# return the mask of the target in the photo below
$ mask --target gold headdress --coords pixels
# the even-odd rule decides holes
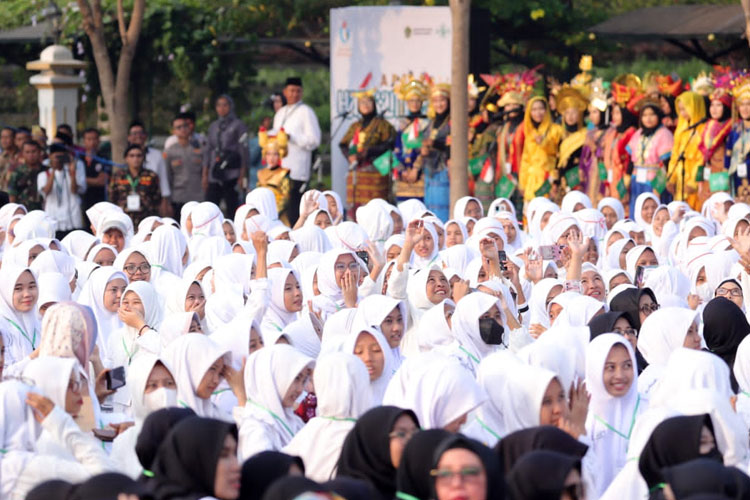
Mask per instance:
[[[572,79],[570,83],[570,86],[578,90],[584,98],[589,99],[592,91],[591,84],[593,78],[590,72],[592,68],[593,64],[592,56],[588,55],[582,55],[579,65],[581,72]]]
[[[258,142],[262,149],[262,155],[264,158],[268,151],[277,151],[282,159],[287,153],[288,137],[283,128],[281,128],[276,136],[270,136],[265,128],[261,127],[258,133]]]
[[[745,72],[741,72],[732,79],[731,84],[731,93],[735,100],[736,101],[750,99],[750,74]]]
[[[407,100],[411,98],[417,98],[422,101],[426,99],[428,96],[429,87],[425,80],[427,76],[423,74],[418,78],[410,73],[394,81],[393,91],[400,100]]]
[[[591,83],[590,105],[601,112],[605,112],[608,106],[608,93],[604,86],[603,78],[596,78]]]
[[[467,88],[469,97],[474,99],[478,98],[479,94],[487,88],[485,87],[479,87],[475,79],[473,74],[468,74]]]
[[[641,80],[637,75],[631,74],[623,74],[616,77],[611,84],[614,101],[620,106],[625,107],[641,94],[642,90]]]
[[[691,86],[692,90],[702,96],[710,96],[714,92],[715,88],[714,82],[711,76],[704,71],[702,71],[693,81]]]
[[[583,96],[579,90],[569,85],[565,84],[556,94],[557,104],[557,109],[560,114],[564,113],[567,109],[572,108],[578,109],[581,113],[586,110],[589,101]]]

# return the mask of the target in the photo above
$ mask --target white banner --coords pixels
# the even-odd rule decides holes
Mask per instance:
[[[437,82],[450,82],[451,40],[451,21],[449,7],[421,7],[389,6],[385,7],[352,7],[332,9],[330,13],[331,125],[332,188],[345,199],[348,162],[341,152],[338,144],[350,125],[358,119],[356,100],[351,95],[361,89],[376,88],[376,103],[378,112],[395,124],[405,112],[404,104],[395,97],[392,88],[394,78],[411,72],[416,75],[427,73]]]

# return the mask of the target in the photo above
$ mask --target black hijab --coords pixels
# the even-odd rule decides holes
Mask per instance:
[[[369,481],[377,491],[379,498],[390,500],[394,497],[396,490],[396,470],[393,466],[390,453],[390,434],[398,418],[403,415],[407,415],[411,417],[416,425],[420,425],[414,412],[392,406],[381,406],[370,410],[360,417],[345,439],[336,468],[336,477],[350,477]]]
[[[377,493],[372,485],[367,481],[346,477],[340,477],[321,484],[326,491],[334,492],[347,500],[369,500],[376,497]]]
[[[703,493],[720,493],[731,497],[738,498],[738,487],[737,480],[732,470],[716,460],[700,458],[662,469],[662,473],[665,483],[669,484],[677,500],[680,500],[692,494]]]
[[[302,476],[286,476],[278,479],[271,484],[263,496],[263,500],[293,500],[298,496],[307,492],[321,492],[326,491],[321,485],[310,479]]]
[[[430,477],[431,463],[435,451],[442,442],[453,434],[443,429],[430,429],[419,432],[412,437],[405,447],[397,472],[397,484],[398,492],[420,500],[429,500],[431,492],[431,481]]]
[[[157,453],[153,467],[156,496],[161,500],[166,500],[174,498],[195,499],[214,495],[214,488],[216,468],[223,449],[226,436],[231,435],[237,438],[237,429],[235,425],[222,421],[194,416],[183,419],[168,433]]]
[[[27,493],[25,500],[64,500],[68,499],[70,494],[74,491],[75,486],[67,481],[59,480],[48,480],[36,486]]]
[[[360,111],[362,124],[362,129],[366,128],[377,115],[377,106],[374,97],[365,97],[371,100],[373,105],[373,110],[367,114],[362,114]]]
[[[548,450],[576,457],[582,459],[588,450],[588,446],[582,443],[557,427],[551,426],[539,426],[513,432],[504,438],[495,446],[494,451],[500,458],[505,475],[509,474],[511,470],[523,456],[533,451],[542,450]]]
[[[171,428],[181,420],[188,417],[195,416],[193,409],[172,407],[158,410],[148,415],[144,421],[136,442],[135,451],[139,461],[145,470],[150,471],[160,445]]]
[[[623,106],[617,106],[620,108],[622,119],[621,123],[616,127],[617,133],[623,133],[631,127],[638,127],[638,120],[636,116],[632,113],[630,111],[627,107]]]
[[[75,487],[73,493],[68,496],[68,500],[117,500],[119,494],[124,493],[137,495],[140,500],[146,500],[152,498],[145,486],[136,482],[129,477],[119,473],[110,472],[91,477],[91,478]]]
[[[621,311],[627,313],[629,321],[635,329],[640,331],[641,327],[639,301],[644,294],[649,295],[653,302],[659,304],[651,288],[645,287],[643,288],[627,288],[614,297],[610,303],[610,311]]]
[[[662,471],[665,467],[681,464],[698,458],[705,457],[721,461],[721,455],[716,448],[704,456],[699,452],[702,428],[706,425],[714,436],[712,421],[707,413],[693,416],[681,416],[669,418],[657,425],[646,444],[640,456],[639,463],[639,469],[650,491],[665,480]]]
[[[432,469],[437,468],[443,454],[448,451],[454,449],[465,449],[477,455],[481,461],[485,470],[487,490],[486,495],[486,500],[502,500],[504,497],[505,483],[500,462],[496,454],[488,447],[477,441],[460,434],[452,434],[440,444],[435,452],[432,462]],[[435,489],[435,478],[430,477],[432,498],[438,498]]]
[[[274,451],[264,451],[252,456],[246,460],[242,466],[240,497],[241,500],[260,500],[271,484],[279,478],[287,476],[292,465],[296,464],[304,474],[305,468],[301,458]]]
[[[623,311],[611,311],[593,317],[588,324],[590,331],[590,339],[592,340],[596,337],[604,333],[609,333],[613,332],[615,323],[622,317],[623,317],[627,320],[631,327],[635,328],[628,314]]]
[[[653,135],[658,128],[662,126],[662,121],[664,117],[664,114],[660,107],[654,103],[647,103],[640,109],[639,114],[639,125],[641,130],[644,137],[649,137]],[[657,125],[653,127],[647,127],[643,126],[641,119],[644,109],[652,109],[655,113],[657,117]]]
[[[733,370],[734,362],[737,349],[742,340],[750,333],[750,325],[741,309],[733,302],[723,297],[716,297],[708,302],[703,311],[704,328],[703,333],[706,344],[709,350],[723,359],[730,368],[730,377],[733,391],[737,393],[738,385]]]
[[[567,476],[574,468],[581,472],[581,460],[577,457],[547,450],[535,450],[523,456],[513,468],[508,477],[508,485],[512,498],[527,500],[559,500],[562,495]]]

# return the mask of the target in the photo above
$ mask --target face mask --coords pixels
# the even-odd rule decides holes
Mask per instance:
[[[479,320],[479,330],[482,340],[489,345],[498,345],[502,344],[504,331],[504,327],[498,323],[492,318],[484,318]]]
[[[150,413],[162,409],[177,406],[177,393],[175,389],[171,389],[162,387],[155,390],[150,393],[144,394],[143,398],[144,406]]]
[[[696,289],[696,294],[702,299],[703,303],[709,302],[713,297],[713,291],[708,283],[704,283],[697,286]]]

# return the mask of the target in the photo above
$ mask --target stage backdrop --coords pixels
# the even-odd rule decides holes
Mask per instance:
[[[438,82],[450,82],[451,67],[451,23],[449,7],[423,7],[390,6],[386,7],[352,7],[332,9],[330,17],[331,55],[331,84],[332,180],[333,188],[345,201],[348,163],[337,145],[350,125],[358,119],[355,98],[351,95],[361,88],[376,88],[377,110],[396,126],[399,116],[404,115],[404,104],[395,97],[392,88],[394,78],[410,72],[419,75],[426,72]]]

